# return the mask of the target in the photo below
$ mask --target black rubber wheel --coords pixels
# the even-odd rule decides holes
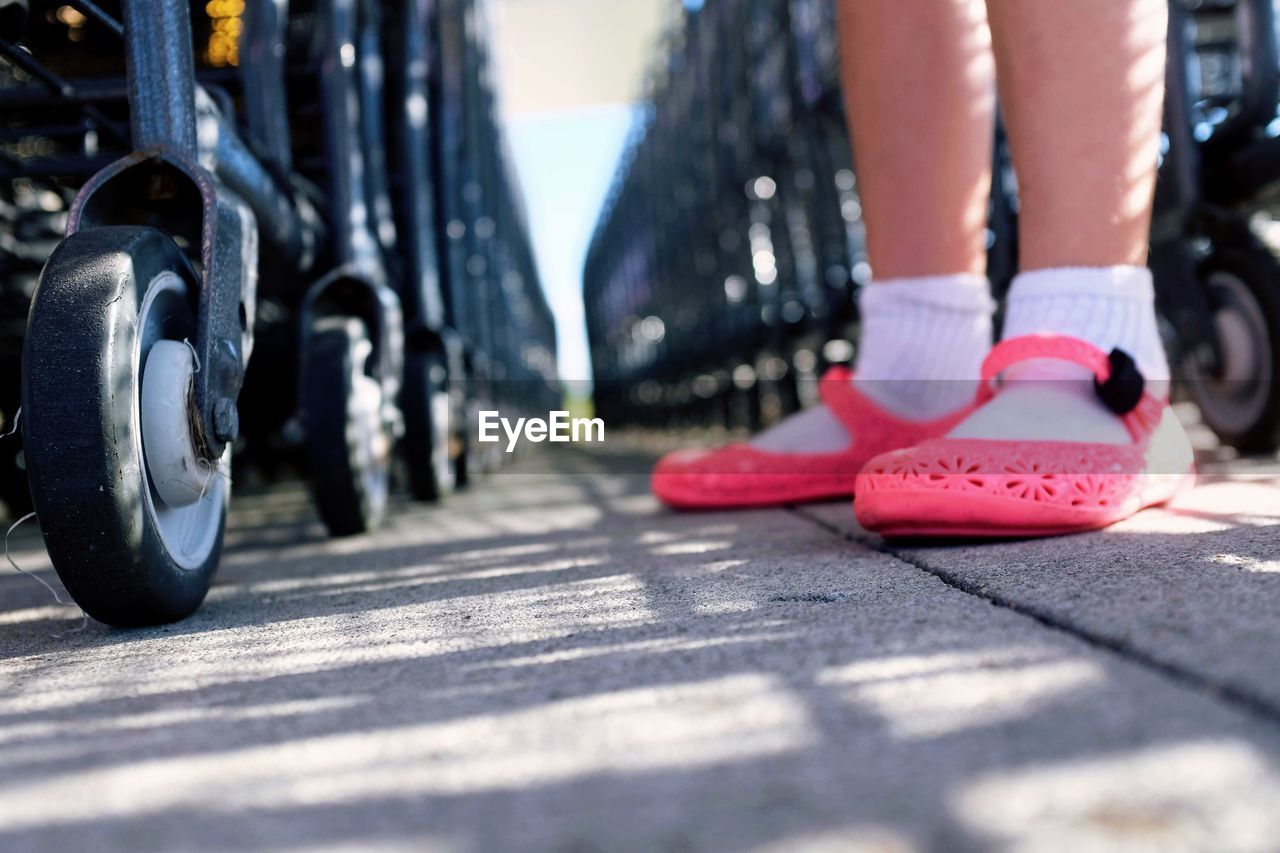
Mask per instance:
[[[486,460],[486,450],[478,443],[479,427],[479,412],[487,410],[494,410],[494,406],[484,404],[472,399],[467,399],[464,405],[465,428],[463,434],[461,451],[457,458],[456,469],[456,480],[458,488],[467,488],[476,486],[489,470]],[[500,453],[505,444],[505,437],[493,445]]]
[[[1280,263],[1264,246],[1220,247],[1201,265],[1200,276],[1215,310],[1214,319],[1223,354],[1223,368],[1218,375],[1208,375],[1196,364],[1189,364],[1186,369],[1191,396],[1199,406],[1204,420],[1224,443],[1247,453],[1274,451],[1280,444],[1280,346]]]
[[[66,237],[48,259],[33,301],[23,355],[21,427],[31,495],[52,563],[74,600],[94,619],[116,626],[151,625],[179,620],[197,610],[207,593],[221,553],[229,489],[226,477],[214,477],[214,490],[197,501],[200,537],[189,545],[182,518],[169,515],[150,482],[143,454],[140,399],[144,366],[151,347],[160,340],[178,341],[195,335],[196,276],[174,242],[156,229],[114,226],[87,230]]]
[[[302,366],[301,405],[310,465],[310,480],[318,511],[329,532],[335,536],[355,535],[378,528],[385,517],[388,501],[391,440],[381,419],[381,392],[372,390],[376,381],[365,372],[373,348],[363,322],[352,318],[321,318],[304,343]]]
[[[476,454],[475,442],[464,436],[462,450],[458,457],[455,470],[456,480],[456,488],[461,489],[466,489],[476,484],[480,478],[481,464]]]
[[[404,453],[407,464],[410,490],[414,498],[421,501],[436,501],[455,490],[457,480],[453,448],[455,442],[451,431],[454,419],[451,412],[451,400],[444,356],[435,352],[411,352],[406,353],[404,383],[401,394],[401,407],[405,420]]]

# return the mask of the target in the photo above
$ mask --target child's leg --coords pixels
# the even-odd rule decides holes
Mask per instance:
[[[983,0],[841,0],[840,17],[843,75],[875,284],[864,293],[857,370],[861,391],[902,416],[929,419],[954,410],[972,399],[973,384],[991,341],[991,302],[985,277],[987,208],[990,192],[995,96],[993,59]],[[795,417],[755,439],[757,446],[776,451],[834,452],[847,446],[850,438],[843,426],[822,407]]]
[[[1168,0],[988,0],[1002,98],[1019,179],[1022,231],[1020,249],[1023,270],[1145,264],[1163,99]]]
[[[1009,295],[1004,338],[1049,331],[1082,338],[1107,351],[1118,346],[1134,356],[1144,375],[1162,388],[1170,373],[1156,325],[1151,278],[1145,267],[1162,108],[1167,12],[1165,0],[988,0],[1001,92],[1019,182],[1022,270]],[[1088,383],[1055,383],[1078,392],[1081,403],[1071,407],[1072,417],[1045,418],[1038,396],[1003,395],[960,429],[963,435],[989,437],[1033,437],[1128,442],[1128,436],[1114,416],[1099,405]],[[1063,369],[1042,364],[1024,367],[1021,376],[1060,377]],[[1079,375],[1079,369],[1067,369],[1065,376]]]
[[[991,177],[995,90],[991,37],[982,0],[841,0],[840,19],[843,77],[872,266],[877,280],[960,274],[984,276],[986,267],[985,234]]]
[[[1168,499],[1187,483],[1194,466],[1190,442],[1160,395],[1167,386],[1168,366],[1157,331],[1151,277],[1143,265],[1151,210],[1164,73],[1166,0],[988,0],[1002,93],[1021,191],[1023,272],[1014,283],[1006,308],[1005,339],[991,367],[1011,380],[996,386],[994,396],[942,439],[871,460],[858,477],[855,510],[862,525],[888,535],[1048,535],[1105,527],[1145,507]],[[1095,388],[1095,377],[1114,379],[1106,353],[1118,347],[1132,356],[1148,381],[1145,394],[1130,374],[1107,387],[1108,409]],[[1084,339],[1091,347],[1047,336],[1040,333]]]

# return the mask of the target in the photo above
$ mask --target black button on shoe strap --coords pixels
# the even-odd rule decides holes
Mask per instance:
[[[1106,382],[1099,382],[1095,377],[1094,384],[1097,394],[1106,407],[1118,415],[1124,415],[1134,410],[1141,401],[1145,386],[1145,380],[1132,357],[1121,349],[1116,348],[1112,350],[1108,358],[1110,365],[1110,375]]]

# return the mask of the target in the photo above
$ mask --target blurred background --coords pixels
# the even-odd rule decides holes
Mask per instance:
[[[682,6],[679,0],[497,0],[494,10],[495,57],[503,117],[529,210],[529,225],[545,289],[557,319],[559,365],[562,378],[576,384],[591,377],[581,292],[583,263],[592,232],[628,136],[639,117],[643,80],[662,33],[676,21]]]
[[[416,495],[430,500],[501,465],[474,442],[477,412],[497,408],[534,415],[564,402],[602,415],[615,429],[756,431],[816,401],[816,380],[828,366],[853,359],[859,338],[857,294],[871,277],[848,123],[876,118],[844,114],[835,0],[322,0],[292,3],[284,13],[242,0],[190,3],[195,83],[208,94],[199,109],[221,129],[200,162],[253,207],[263,238],[254,350],[240,398],[236,459],[267,471],[314,449],[296,389],[307,383],[308,307],[337,271],[359,268],[384,286],[404,317],[403,353],[373,332],[387,318],[330,290],[324,306],[359,322],[379,354],[366,371],[387,401],[381,438],[404,451]],[[1280,440],[1280,279],[1274,221],[1280,202],[1280,42],[1275,0],[1170,0],[1168,99],[1151,255],[1163,328],[1179,381],[1175,391],[1228,448],[1273,453]],[[134,148],[118,0],[33,0],[0,17],[0,134],[0,411],[11,416],[19,403],[20,356],[35,279],[66,230],[71,203],[89,180]],[[1017,268],[1017,181],[998,123],[988,234],[990,278],[1001,293]],[[21,452],[0,453],[0,498],[19,509],[29,503]],[[167,226],[167,211],[147,211],[148,222]]]

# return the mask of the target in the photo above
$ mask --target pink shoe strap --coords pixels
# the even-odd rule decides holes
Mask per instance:
[[[995,346],[983,363],[980,395],[986,400],[995,394],[993,382],[999,375],[1015,365],[1028,360],[1045,359],[1073,363],[1093,373],[1099,394],[1105,404],[1120,416],[1136,441],[1142,441],[1154,430],[1163,414],[1165,402],[1157,399],[1143,389],[1144,382],[1128,355],[1118,350],[1109,355],[1089,342],[1071,336],[1044,333],[1022,336],[1004,341]],[[1126,372],[1116,376],[1117,383],[1110,383],[1118,366]]]
[[[819,395],[822,401],[844,426],[849,433],[863,441],[876,441],[886,435],[910,436],[932,434],[960,419],[972,406],[952,414],[943,416],[931,421],[916,421],[901,417],[885,409],[857,389],[854,382],[854,371],[846,366],[837,365],[830,368],[824,373],[819,382]],[[915,439],[907,439],[907,444]]]
[[[819,396],[822,401],[845,427],[852,436],[862,425],[862,420],[858,397],[853,385],[853,370],[847,366],[836,365],[827,369],[819,380]]]
[[[1111,378],[1111,364],[1108,355],[1095,346],[1081,339],[1063,335],[1043,333],[1018,337],[999,342],[991,351],[983,363],[981,376],[983,384],[989,384],[1000,374],[1017,364],[1028,360],[1047,359],[1074,363],[1092,372],[1099,382],[1104,383]]]

